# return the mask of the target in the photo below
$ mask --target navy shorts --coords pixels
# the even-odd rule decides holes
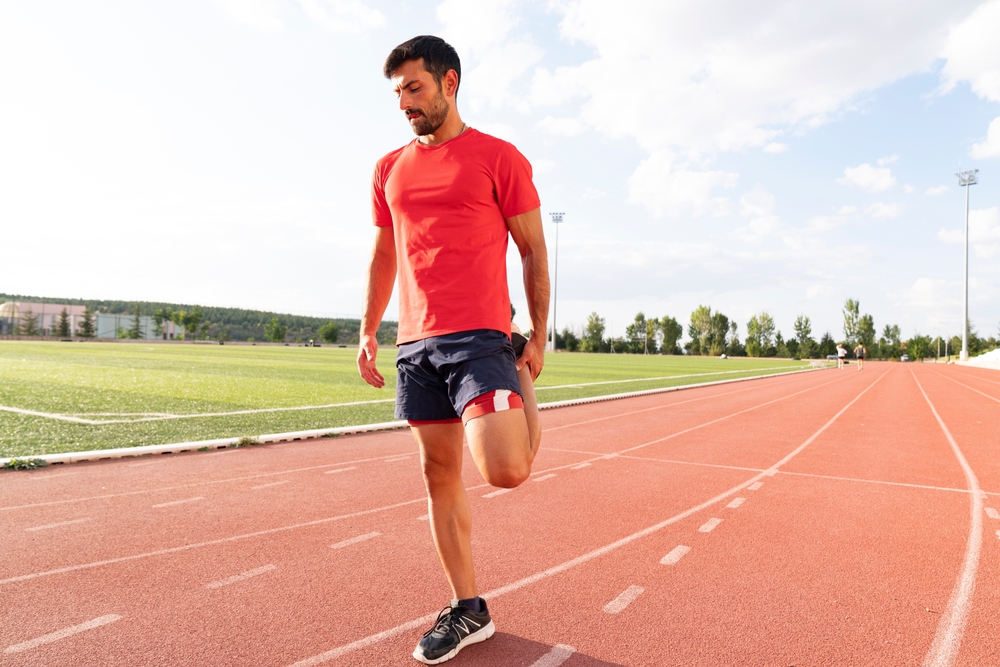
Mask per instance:
[[[424,339],[400,345],[396,359],[397,379],[395,417],[411,421],[438,421],[459,419],[466,404],[482,394],[497,390],[508,390],[520,395],[521,391],[516,369],[514,351],[510,340],[504,332],[486,329],[480,329]]]

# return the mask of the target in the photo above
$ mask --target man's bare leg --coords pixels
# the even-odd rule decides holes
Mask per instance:
[[[431,532],[445,573],[456,599],[468,599],[478,596],[476,587],[471,548],[471,514],[468,500],[461,475],[463,450],[463,425],[459,423],[412,426],[411,429],[419,446],[428,501]]]

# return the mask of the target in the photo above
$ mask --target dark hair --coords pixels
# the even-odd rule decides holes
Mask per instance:
[[[461,76],[461,66],[459,57],[454,48],[442,39],[436,36],[422,35],[411,39],[401,44],[392,50],[384,63],[383,74],[387,79],[391,79],[393,75],[406,61],[422,59],[425,70],[431,74],[439,86],[444,75],[450,70],[455,70],[460,84]]]

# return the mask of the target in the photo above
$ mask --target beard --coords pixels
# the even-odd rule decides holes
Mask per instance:
[[[428,109],[412,109],[411,112],[417,112],[421,115],[416,119],[410,121],[411,127],[417,136],[423,136],[431,134],[437,131],[444,122],[448,114],[449,108],[443,93],[439,86],[439,93],[437,97],[432,100],[431,105]]]

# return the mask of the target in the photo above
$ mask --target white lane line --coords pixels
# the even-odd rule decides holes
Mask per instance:
[[[712,518],[704,524],[699,528],[699,532],[708,533],[715,529],[722,521],[722,519]]]
[[[51,529],[66,526],[77,524],[90,521],[90,518],[83,518],[79,519],[43,525],[26,528],[24,530],[31,532]]]
[[[690,551],[692,547],[681,545],[679,545],[661,559],[660,563],[666,565],[674,565],[678,563],[680,559]]]
[[[747,484],[758,480],[765,474],[761,472],[756,476],[702,503],[658,523],[572,559],[483,594],[485,598],[493,599],[521,589],[559,574],[612,552],[685,519],[734,495],[745,489]],[[424,616],[335,648],[295,663],[290,667],[309,667],[322,664],[426,625],[437,618],[437,611]],[[882,379],[889,371],[880,375],[806,440],[774,465],[777,469],[786,464],[810,445],[831,426],[866,393]],[[0,585],[12,580],[0,580]],[[838,379],[819,387],[842,380]],[[30,578],[43,575],[26,575]],[[795,396],[808,390],[789,395]]]
[[[279,481],[273,482],[251,487],[252,490],[268,488],[277,486],[285,484],[290,482],[290,480]]]
[[[985,511],[988,517],[991,519],[997,520],[1000,519],[1000,513],[994,508],[985,508]]]
[[[53,474],[33,475],[27,477],[27,479],[36,481],[40,481],[73,475],[79,474],[81,471],[75,471],[73,472],[66,472]]]
[[[593,465],[589,462],[585,462],[578,465],[571,467],[571,470],[578,470]]]
[[[735,509],[739,507],[745,502],[745,498],[741,497],[736,498],[730,503],[725,507]]]
[[[411,455],[403,455],[405,456],[400,456],[392,458],[384,459],[384,463],[390,463],[407,460],[411,458]]]
[[[152,508],[159,508],[170,507],[199,501],[204,500],[204,497],[195,497],[181,500],[167,502],[153,505]]]
[[[507,493],[516,490],[512,488],[502,488],[497,490],[483,495],[484,498],[493,498]]]
[[[554,477],[557,475],[554,473],[549,473],[551,474],[543,475],[541,476],[533,479],[534,482],[540,482]]]
[[[748,487],[747,486],[748,490],[754,491],[758,490],[763,486],[763,482],[758,481]]]
[[[1000,530],[996,531],[996,533],[999,540],[1000,538]]]
[[[276,565],[270,564],[217,581],[207,584],[205,588],[214,589],[230,585],[249,578],[261,575],[272,570],[276,569]]]
[[[330,546],[331,549],[339,549],[359,543],[379,536],[382,534],[376,531],[367,534],[361,535],[341,541]]]
[[[644,588],[634,585],[624,591],[616,598],[603,607],[604,612],[611,614],[616,614],[621,612],[644,592]]]
[[[776,475],[778,471],[778,469],[777,468],[773,468],[766,471],[765,470],[765,475],[772,477]]]
[[[357,469],[357,466],[350,466],[352,467],[341,468],[325,471],[324,475],[325,474],[335,474],[353,470]]]
[[[540,658],[529,667],[557,667],[562,664],[572,656],[577,651],[574,647],[566,645],[556,645],[551,651]]]
[[[425,521],[429,521],[429,514],[425,514],[416,518],[418,519],[416,520]]]
[[[971,523],[962,568],[939,624],[933,641],[923,663],[923,667],[949,667],[956,661],[970,610],[981,549],[983,524],[982,518],[983,500],[978,481],[957,443],[948,429],[911,368],[910,372],[950,445],[964,472],[970,493],[971,507]]]
[[[82,632],[115,622],[121,619],[119,615],[111,614],[94,619],[85,623],[70,627],[18,644],[7,647],[3,653],[17,653],[32,649],[38,646],[54,642]]]

